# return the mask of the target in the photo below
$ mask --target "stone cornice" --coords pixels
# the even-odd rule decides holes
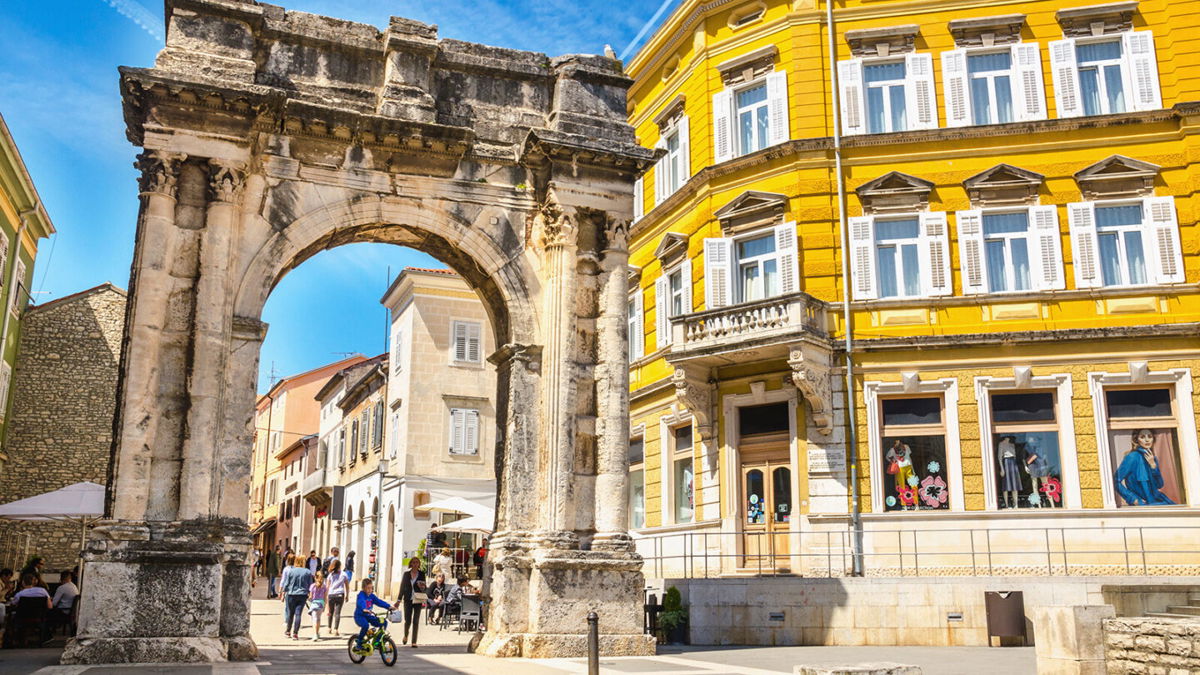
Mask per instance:
[[[843,149],[848,150],[878,146],[894,146],[945,141],[968,141],[972,139],[1065,132],[1074,130],[1120,127],[1141,123],[1145,124],[1182,119],[1186,116],[1200,114],[1200,101],[1179,103],[1171,108],[1151,111],[991,125],[854,136],[843,138]],[[701,192],[704,187],[718,178],[781,159],[796,159],[800,154],[818,152],[832,153],[832,140],[829,136],[795,139],[715,165],[709,165],[696,173],[672,195],[652,209],[634,224],[630,237],[635,238],[661,225],[672,212]],[[832,163],[831,153],[828,161]]]
[[[855,338],[855,352],[912,349],[949,348],[1001,345],[1036,344],[1056,342],[1074,342],[1094,340],[1116,340],[1157,337],[1193,337],[1200,334],[1200,323],[1189,323],[1047,330],[1043,331],[1016,331],[989,333],[928,335],[888,338]]]

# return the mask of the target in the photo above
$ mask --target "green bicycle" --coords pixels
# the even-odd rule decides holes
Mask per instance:
[[[398,653],[396,645],[387,632],[386,627],[388,622],[386,614],[380,616],[383,620],[383,625],[377,628],[372,627],[364,638],[362,649],[356,649],[357,635],[350,636],[347,646],[348,654],[352,663],[360,664],[374,651],[378,651],[380,657],[385,665],[390,667],[395,665]]]

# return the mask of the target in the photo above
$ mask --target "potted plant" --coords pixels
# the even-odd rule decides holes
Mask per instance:
[[[687,634],[688,612],[687,608],[683,606],[680,592],[676,587],[670,586],[665,593],[662,605],[663,609],[658,618],[658,626],[664,642],[672,644],[682,644],[687,642]]]

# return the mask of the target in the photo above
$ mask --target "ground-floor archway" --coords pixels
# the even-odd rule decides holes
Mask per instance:
[[[152,69],[122,69],[122,85],[130,138],[147,149],[139,158],[141,200],[121,375],[107,522],[96,528],[85,555],[91,590],[82,597],[79,635],[64,652],[64,662],[204,661],[255,658],[248,628],[250,534],[246,531],[254,397],[264,302],[283,274],[321,250],[358,241],[396,243],[429,253],[454,269],[477,291],[491,318],[497,351],[497,522],[491,546],[494,603],[482,649],[491,655],[582,655],[588,611],[600,613],[604,653],[645,654],[654,644],[641,630],[641,563],[626,532],[627,371],[625,326],[628,225],[633,181],[651,159],[624,122],[625,79],[614,60],[577,56],[560,59],[437,40],[435,28],[395,18],[385,33],[307,15],[273,14],[265,6],[193,3],[177,13],[169,0],[167,45]],[[345,537],[370,538],[380,515],[349,506]],[[311,59],[255,59],[254,54],[317,51]]]

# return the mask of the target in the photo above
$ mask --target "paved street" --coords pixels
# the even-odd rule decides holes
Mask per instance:
[[[258,585],[252,605],[252,633],[260,649],[260,659],[257,663],[210,666],[148,666],[137,668],[138,672],[190,675],[314,675],[373,672],[494,675],[500,667],[506,675],[553,675],[586,673],[586,663],[583,659],[511,660],[500,662],[465,652],[470,635],[423,626],[419,648],[402,647],[396,671],[386,668],[374,654],[362,666],[349,663],[344,645],[354,626],[349,609],[344,613],[340,635],[312,643],[311,622],[306,615],[299,642],[283,638],[281,603],[265,599],[262,584]],[[1036,672],[1033,648],[813,647],[663,647],[657,657],[603,658],[600,671],[613,674],[650,673],[657,675],[714,674],[759,675],[791,673],[798,664],[832,664],[888,661],[922,666],[926,675],[1016,675]],[[56,666],[59,649],[0,651],[0,672],[13,675],[113,675],[134,670],[127,666]]]

